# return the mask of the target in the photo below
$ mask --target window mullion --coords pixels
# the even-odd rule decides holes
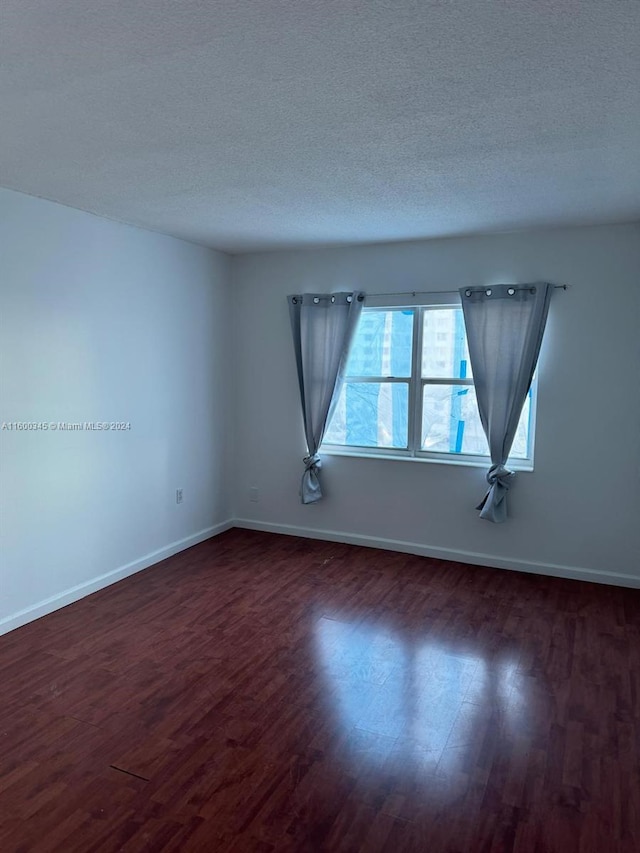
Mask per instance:
[[[409,431],[408,448],[414,456],[420,448],[421,418],[421,399],[422,395],[420,377],[421,373],[422,337],[422,309],[417,308],[414,313],[414,321],[411,376],[409,392],[409,410],[408,427]]]
[[[474,382],[473,378],[466,379],[437,377],[439,378],[421,378],[421,384],[424,385],[428,384],[435,385],[450,385],[472,387],[474,386]]]
[[[344,383],[377,383],[381,384],[390,383],[400,383],[409,384],[410,380],[410,377],[380,376],[357,376],[344,376]]]

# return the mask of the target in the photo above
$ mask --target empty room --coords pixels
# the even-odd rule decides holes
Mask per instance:
[[[0,850],[4,853],[287,853],[637,853],[640,849],[640,3],[635,0],[137,0],[0,0]]]

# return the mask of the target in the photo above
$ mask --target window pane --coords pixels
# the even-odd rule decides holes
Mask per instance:
[[[423,391],[423,403],[421,443],[421,449],[434,452],[472,454],[488,456],[488,447],[477,409],[475,389],[469,386],[441,385],[425,385]],[[510,458],[527,458],[531,393],[528,394],[519,423]]]
[[[408,383],[363,383],[346,381],[344,385],[330,423],[324,437],[324,442],[338,445],[371,447],[406,448],[408,439]]]
[[[462,308],[435,308],[425,310],[423,316],[422,373],[423,378],[470,378],[472,373],[470,364]]]
[[[361,315],[345,372],[351,376],[380,376],[409,377],[411,373],[411,360],[414,310],[364,310]]]

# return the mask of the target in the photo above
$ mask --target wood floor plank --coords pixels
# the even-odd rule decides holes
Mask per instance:
[[[115,853],[121,851],[249,851],[489,853],[638,853],[640,845],[640,591],[527,575],[326,542],[233,530],[0,638],[0,847],[4,853]]]

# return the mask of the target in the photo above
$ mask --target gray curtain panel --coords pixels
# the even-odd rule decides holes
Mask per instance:
[[[321,465],[318,450],[342,385],[343,375],[348,353],[362,308],[364,294],[341,292],[330,294],[313,294],[293,295],[288,298],[308,454],[304,459],[305,469],[302,478],[300,496],[303,504],[313,503],[323,498],[318,475]]]
[[[547,317],[550,298],[553,286],[545,282],[526,285],[498,285],[485,288],[462,288],[460,292],[480,419],[489,444],[492,465],[487,475],[489,490],[477,509],[481,510],[480,517],[493,522],[504,522],[507,517],[507,493],[513,473],[505,467],[525,400],[535,371]]]

